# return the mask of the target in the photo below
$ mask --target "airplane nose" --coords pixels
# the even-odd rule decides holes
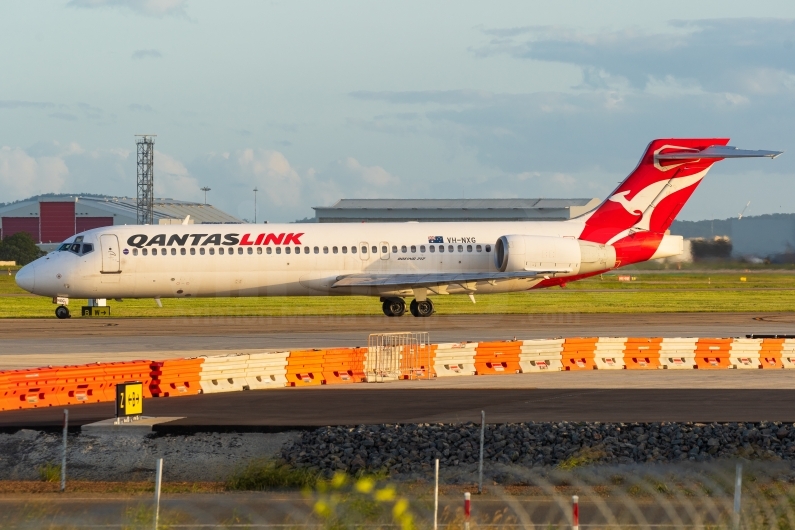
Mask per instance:
[[[19,287],[27,291],[33,293],[35,286],[35,265],[29,264],[24,266],[16,273],[15,280]]]

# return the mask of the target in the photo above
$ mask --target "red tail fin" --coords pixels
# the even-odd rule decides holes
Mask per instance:
[[[674,219],[713,163],[722,159],[716,157],[698,158],[698,152],[713,146],[724,146],[730,141],[726,138],[706,138],[702,139],[657,139],[650,143],[636,168],[618,187],[589,217],[580,238],[586,240],[601,243],[613,243],[636,232],[664,233],[670,226]],[[681,155],[676,159],[662,159],[658,157],[676,153]],[[693,158],[681,157],[689,152],[695,153]]]

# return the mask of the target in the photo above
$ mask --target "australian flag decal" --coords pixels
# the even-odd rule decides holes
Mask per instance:
[[[444,243],[444,240],[442,236],[428,236],[428,242],[431,243]]]

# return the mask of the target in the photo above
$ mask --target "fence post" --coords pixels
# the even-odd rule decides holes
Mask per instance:
[[[465,530],[469,530],[470,528],[471,499],[471,496],[469,492],[464,492],[464,505],[465,523],[465,527],[464,525]]]
[[[435,461],[435,479],[434,502],[434,524],[433,526],[434,530],[438,530],[438,504],[439,482],[439,460],[438,457]]]
[[[480,437],[479,460],[479,467],[478,494],[482,494],[483,472],[484,445],[485,425],[485,411],[481,411],[481,430]]]
[[[159,458],[156,462],[155,490],[155,499],[154,522],[154,530],[158,530],[159,518],[159,509],[161,489],[162,480],[163,458]]]
[[[577,495],[572,496],[572,530],[579,530],[579,499]]]
[[[740,526],[741,504],[742,473],[742,463],[737,463],[736,468],[736,473],[734,497],[733,522],[734,530],[739,530]]]
[[[61,474],[61,478],[60,491],[63,492],[65,491],[66,483],[66,474],[67,452],[67,444],[68,422],[68,409],[64,409],[63,432],[63,446],[62,451]]]

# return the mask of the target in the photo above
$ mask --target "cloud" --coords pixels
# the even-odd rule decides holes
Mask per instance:
[[[158,50],[154,49],[140,49],[142,50],[137,50],[132,53],[131,58],[134,60],[138,60],[150,58],[161,58],[163,57],[162,53]]]
[[[30,155],[22,149],[14,147],[4,146],[0,148],[0,186],[3,190],[4,201],[12,201],[22,199],[38,193],[59,192],[64,188],[69,171],[63,159],[59,157],[47,156],[35,157]]]
[[[94,8],[104,8],[127,9],[137,14],[141,15],[161,18],[167,16],[176,16],[187,17],[186,8],[187,0],[71,0],[67,5],[71,7],[91,9]]]
[[[127,106],[129,110],[134,112],[138,112],[151,113],[155,111],[150,105],[146,104],[131,104]]]
[[[202,197],[197,179],[191,175],[185,165],[177,159],[155,149],[154,158],[155,175],[154,184],[155,196],[173,198],[184,200],[198,200]]]
[[[53,103],[45,102],[35,102],[16,100],[0,100],[0,109],[23,109],[27,108],[42,109],[51,108],[55,106]]]
[[[429,104],[452,105],[471,104],[486,101],[492,97],[491,93],[486,91],[464,90],[434,90],[430,91],[404,91],[400,92],[390,91],[355,91],[348,94],[353,98],[365,101],[380,101],[397,104]]]
[[[379,166],[363,166],[359,161],[352,157],[348,157],[343,161],[337,162],[349,172],[360,179],[363,185],[379,188],[393,186],[398,186],[400,183],[400,179],[392,175],[383,168]]]
[[[75,115],[70,113],[62,112],[56,112],[49,114],[49,117],[56,119],[67,121],[75,121],[79,118]]]
[[[642,88],[652,79],[671,77],[682,80],[693,80],[709,91],[724,91],[744,93],[761,93],[774,91],[790,91],[795,85],[795,53],[795,19],[736,18],[687,21],[669,21],[667,32],[647,33],[635,29],[595,33],[586,33],[564,27],[542,26],[485,30],[486,35],[497,37],[474,51],[481,56],[507,54],[515,58],[565,63],[623,78],[636,88]],[[759,83],[760,75],[767,82]]]

